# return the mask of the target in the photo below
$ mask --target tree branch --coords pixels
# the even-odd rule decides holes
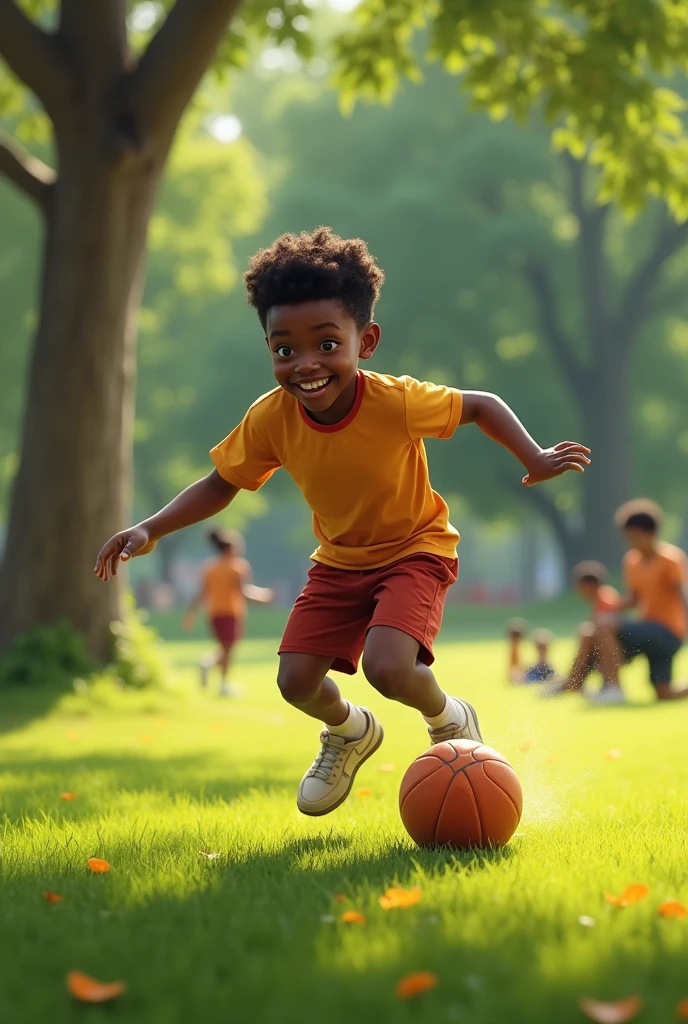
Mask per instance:
[[[150,42],[129,82],[131,100],[140,120],[143,134],[156,137],[166,146],[170,143],[182,114],[213,57],[235,10],[239,6],[240,0],[176,0],[164,23]]]
[[[524,277],[528,284],[536,305],[543,335],[559,366],[569,387],[575,392],[584,386],[587,371],[574,352],[572,341],[560,324],[555,296],[550,278],[544,267],[530,262],[523,269]]]
[[[36,202],[46,212],[51,188],[55,180],[55,172],[39,159],[30,155],[17,143],[0,130],[0,171],[17,187]]]
[[[635,330],[643,318],[649,311],[648,304],[653,289],[665,264],[680,248],[688,239],[688,221],[678,224],[667,218],[659,231],[652,249],[646,258],[639,266],[629,280],[615,319],[615,332],[618,336],[620,344],[629,347]]]
[[[54,38],[31,22],[12,0],[0,0],[0,55],[14,74],[38,97],[47,111],[51,113],[59,99],[63,96],[67,78],[66,70],[62,64]]]

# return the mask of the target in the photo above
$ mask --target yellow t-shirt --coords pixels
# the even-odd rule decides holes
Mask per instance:
[[[431,488],[423,437],[450,438],[459,423],[463,404],[461,391],[443,386],[359,370],[355,403],[345,419],[329,427],[314,422],[297,399],[279,387],[255,402],[237,428],[209,453],[221,477],[237,487],[255,491],[280,467],[284,467],[299,487],[313,513],[313,527],[319,546],[311,557],[316,561],[341,569],[366,569],[382,566],[413,553],[424,552],[454,558],[459,534],[449,523],[446,502]]]

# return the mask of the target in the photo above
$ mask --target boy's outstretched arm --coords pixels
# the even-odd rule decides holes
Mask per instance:
[[[580,443],[565,441],[550,448],[541,448],[528,432],[515,414],[504,401],[494,394],[480,392],[464,391],[461,424],[476,423],[484,433],[510,450],[528,471],[522,481],[526,487],[554,478],[568,471],[584,472],[585,466],[589,464],[590,449]]]
[[[161,510],[148,519],[113,536],[103,547],[98,555],[93,573],[105,582],[116,575],[119,562],[140,555],[149,553],[161,537],[211,517],[226,507],[240,490],[223,479],[214,469],[209,475],[189,486]]]

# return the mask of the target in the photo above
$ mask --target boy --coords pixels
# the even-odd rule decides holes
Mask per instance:
[[[220,696],[238,696],[237,688],[228,684],[227,677],[232,649],[243,633],[247,600],[263,604],[272,602],[273,594],[269,589],[257,587],[250,583],[251,567],[243,557],[243,538],[234,530],[215,529],[208,534],[208,540],[219,555],[204,566],[200,589],[191,602],[182,623],[185,629],[193,628],[198,607],[205,605],[210,625],[220,647],[216,655],[203,658],[199,664],[202,687],[207,687],[209,669],[219,665],[221,675]]]
[[[566,678],[554,683],[542,692],[543,697],[553,697],[570,692],[581,692],[588,676],[599,667],[599,651],[596,639],[597,629],[615,624],[621,604],[621,599],[618,591],[607,583],[607,568],[600,563],[593,561],[584,561],[575,566],[572,575],[574,586],[580,598],[591,605],[591,613],[588,621],[584,622],[579,629],[579,648],[571,668]]]
[[[359,361],[373,357],[382,333],[372,316],[384,275],[361,239],[342,239],[326,227],[309,234],[285,235],[255,255],[245,276],[249,300],[258,313],[278,387],[254,403],[239,426],[211,452],[216,470],[189,487],[155,516],[114,536],[99,553],[95,573],[106,582],[116,571],[118,562],[150,551],[160,536],[218,513],[244,488],[255,491],[282,465],[295,480],[311,509],[318,544],[307,585],[294,606],[279,649],[278,685],[286,701],[323,724],[320,752],[298,786],[297,805],[304,814],[319,815],[332,811],[349,796],[357,769],[382,743],[382,727],[369,710],[344,700],[329,670],[353,674],[362,653],[365,678],[383,695],[417,709],[424,718],[433,743],[456,737],[482,741],[476,713],[468,702],[446,695],[431,672],[433,642],[440,628],[446,590],[457,579],[457,531],[449,524],[447,504],[430,487],[423,437],[449,438],[460,424],[473,423],[510,450],[525,465],[527,487],[571,471],[583,472],[590,450],[571,441],[544,450],[530,436],[512,411],[498,397],[359,370]]]
[[[556,671],[549,663],[549,649],[554,638],[550,630],[542,629],[535,630],[531,635],[531,639],[536,649],[538,660],[529,669],[524,669],[521,663],[520,655],[521,645],[528,627],[526,622],[521,619],[513,619],[508,624],[507,631],[510,642],[509,653],[509,672],[508,677],[510,682],[524,684],[546,682],[553,680],[556,676]]]
[[[624,699],[619,683],[620,665],[643,653],[649,662],[650,679],[659,700],[674,700],[688,697],[688,686],[672,688],[673,660],[688,632],[688,616],[686,611],[685,588],[688,581],[688,560],[682,550],[657,538],[664,513],[653,501],[638,499],[626,503],[616,512],[615,523],[622,530],[629,550],[623,560],[624,580],[630,595],[620,604],[622,609],[638,608],[638,619],[600,627],[596,634],[604,683],[603,689],[589,698],[596,704],[623,703]]]

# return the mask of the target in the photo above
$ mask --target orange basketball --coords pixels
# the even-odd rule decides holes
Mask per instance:
[[[452,740],[437,744],[418,757],[406,771],[400,787],[400,810],[402,821],[412,839],[420,846],[445,845],[457,848],[500,846],[509,840],[518,826],[522,810],[522,791],[517,775],[507,760],[495,750],[483,744],[468,740]]]

